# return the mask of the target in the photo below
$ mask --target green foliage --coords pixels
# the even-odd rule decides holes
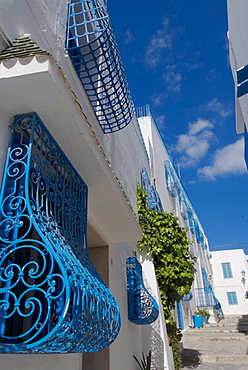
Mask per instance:
[[[170,335],[174,362],[175,370],[181,369],[181,357],[178,344],[182,337],[180,329],[177,328],[171,314],[171,309],[174,308],[176,301],[180,301],[184,294],[189,294],[191,286],[194,280],[194,274],[195,270],[194,265],[195,260],[194,256],[190,253],[189,248],[190,242],[187,236],[187,230],[179,225],[178,218],[174,216],[172,212],[168,213],[148,209],[147,200],[146,202],[147,194],[139,185],[137,191],[137,201],[139,220],[142,231],[142,241],[138,243],[140,252],[146,251],[152,257],[159,288],[165,318],[167,322],[167,330]]]
[[[137,200],[139,220],[142,231],[142,240],[139,244],[139,251],[146,251],[152,257],[160,292],[165,318],[169,318],[171,309],[174,307],[176,301],[180,301],[183,294],[189,294],[192,283],[194,279],[194,263],[195,259],[189,250],[190,241],[187,236],[186,230],[179,225],[178,218],[174,216],[172,212],[168,213],[148,209],[146,199],[148,194],[138,185],[137,192]]]
[[[203,309],[199,309],[193,314],[196,315],[201,315],[208,318],[210,317],[210,314],[207,310]]]
[[[141,370],[152,370],[151,365],[151,358],[152,360],[151,349],[148,354],[147,356],[146,354],[146,358],[144,354],[142,354],[142,358],[143,359],[139,360],[134,356],[133,356],[136,361],[138,364]],[[162,370],[164,369],[159,369]]]
[[[147,356],[146,354],[146,359],[144,354],[142,354],[142,359],[140,361],[134,356],[133,356],[136,361],[138,364],[141,370],[151,370],[151,352],[150,350]]]

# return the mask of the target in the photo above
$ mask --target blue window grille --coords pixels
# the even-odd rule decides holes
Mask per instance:
[[[93,352],[107,347],[115,340],[120,328],[120,311],[115,299],[96,272],[89,257],[86,234],[87,224],[87,187],[35,112],[14,117],[10,144],[8,150],[1,191],[0,204],[0,352],[27,352],[44,353]]]
[[[107,11],[105,6],[101,4],[99,0],[70,0],[69,4],[66,48],[76,72],[86,92],[104,133],[111,133],[119,130],[127,126],[130,122],[134,114],[134,109],[117,45]]]
[[[127,284],[128,300],[128,317],[130,321],[136,324],[141,325],[147,325],[153,323],[157,318],[159,313],[159,309],[158,305],[156,301],[147,290],[144,285],[142,272],[142,268],[140,264],[135,257],[128,257],[126,260]]]
[[[148,208],[152,210],[161,211],[163,211],[163,209],[161,201],[159,195],[157,191],[154,187],[155,186],[151,185],[149,177],[147,171],[145,167],[144,166],[141,170],[141,185],[142,187],[147,193],[148,194],[147,199]]]
[[[224,262],[226,263],[221,263],[222,266],[223,276],[224,279],[233,278],[232,270],[231,267],[231,263],[229,262]]]
[[[236,292],[227,292],[227,297],[229,306],[230,305],[238,305],[237,295]]]
[[[238,82],[237,89],[237,96],[238,98],[248,93],[248,65],[247,65],[237,70],[237,84]]]
[[[180,182],[174,168],[173,169],[172,165],[169,160],[166,160],[164,163],[165,168],[166,182],[167,187],[171,195],[172,196],[174,197],[179,196],[182,190],[181,187]]]

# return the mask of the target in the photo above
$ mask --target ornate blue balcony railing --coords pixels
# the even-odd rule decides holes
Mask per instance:
[[[181,187],[180,182],[176,173],[169,160],[166,160],[164,163],[165,167],[166,183],[168,189],[171,195],[171,196],[175,197],[179,195],[180,194],[182,190]]]
[[[155,186],[151,185],[149,177],[147,171],[145,167],[144,166],[141,170],[141,185],[144,191],[145,190],[146,191],[148,195],[147,200],[148,208],[152,210],[161,211],[163,211],[163,209],[161,201],[159,195],[157,191],[154,187]]]
[[[14,117],[10,145],[8,150],[0,198],[0,352],[45,352],[49,353],[86,352],[98,351],[110,345],[119,333],[121,319],[119,308],[113,296],[96,272],[89,257],[86,238],[87,220],[87,187],[58,145],[35,113],[31,113]]]
[[[128,298],[128,317],[130,321],[136,324],[141,325],[147,325],[153,323],[157,319],[159,312],[159,308],[157,303],[144,286],[142,272],[142,268],[140,264],[135,257],[128,257],[126,260],[127,284]]]
[[[105,6],[101,4],[99,0],[70,0],[69,5],[66,48],[79,78],[83,85],[104,133],[109,133],[117,131],[127,126],[130,122],[134,113],[133,104],[127,84],[125,75],[122,63],[109,18]]]

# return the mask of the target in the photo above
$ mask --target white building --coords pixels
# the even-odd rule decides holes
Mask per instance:
[[[231,68],[233,76],[235,88],[236,119],[236,130],[238,134],[244,133],[245,141],[245,160],[248,167],[248,140],[247,136],[248,126],[248,73],[248,41],[247,37],[248,27],[247,23],[248,5],[247,0],[227,0],[228,8],[228,26],[229,52]]]
[[[1,0],[0,18],[0,175],[2,179],[0,207],[0,266],[1,270],[0,287],[0,366],[1,370],[57,369],[136,370],[133,354],[138,358],[152,349],[154,367],[173,370],[172,354],[168,341],[153,264],[138,254],[137,243],[142,237],[137,215],[136,187],[145,168],[151,186],[155,183],[165,212],[174,209],[183,227],[189,227],[192,253],[197,257],[197,273],[190,297],[185,297],[178,307],[178,321],[182,328],[191,324],[191,317],[197,306],[206,304],[203,298],[211,271],[208,243],[201,225],[174,169],[165,147],[149,112],[139,115],[139,124],[135,114],[104,1],[64,0],[20,0],[16,2]],[[127,269],[130,276],[133,272],[140,278],[138,261],[142,262],[143,278],[142,288],[146,298],[141,301],[141,293],[131,292],[133,301],[129,299],[129,310],[137,299],[141,304],[133,319],[128,311]],[[145,317],[141,312],[146,304],[153,307]]]
[[[234,315],[235,314],[248,314],[248,296],[246,299],[246,293],[248,289],[248,268],[247,257],[244,253],[244,249],[235,249],[231,250],[213,251],[211,261],[213,269],[214,288],[216,295],[221,303],[224,314]]]

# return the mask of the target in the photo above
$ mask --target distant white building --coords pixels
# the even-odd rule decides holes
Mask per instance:
[[[248,290],[248,270],[247,255],[245,255],[243,249],[234,249],[232,250],[213,251],[211,260],[213,271],[214,290],[216,295],[221,303],[224,314],[248,314],[248,296],[246,299],[246,293]]]

